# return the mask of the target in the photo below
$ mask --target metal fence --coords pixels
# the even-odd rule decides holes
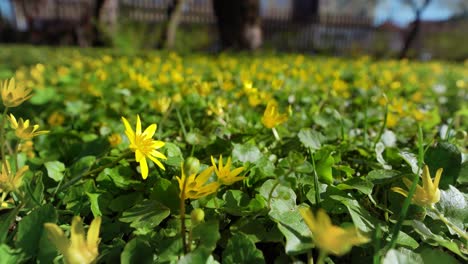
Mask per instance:
[[[338,52],[346,52],[350,49],[357,47],[370,51],[375,30],[370,18],[333,15],[321,15],[300,23],[294,21],[292,15],[286,15],[282,13],[277,14],[270,12],[263,17],[261,22],[264,42],[265,46],[275,49],[295,51],[310,51],[321,49]],[[12,1],[29,3],[24,7],[23,17],[31,28],[38,24],[48,27],[47,31],[53,30],[54,24],[60,21],[68,21],[70,31],[91,24],[94,0],[46,0],[28,1]],[[166,20],[168,16],[168,10],[173,0],[111,0],[107,2],[118,4],[117,14],[115,23],[122,20],[149,23],[160,23]],[[215,32],[215,18],[212,8],[211,0],[190,0],[183,8],[182,25],[197,25],[210,28],[210,32]],[[209,34],[214,46],[218,38],[215,34]],[[17,13],[17,19],[21,19],[21,14]],[[43,21],[53,21],[50,25]]]

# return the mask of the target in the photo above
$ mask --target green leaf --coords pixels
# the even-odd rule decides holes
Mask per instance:
[[[121,222],[130,223],[130,226],[137,229],[141,228],[146,229],[152,229],[160,224],[163,220],[169,216],[170,211],[167,207],[160,203],[156,201],[150,200],[144,200],[127,210],[122,213],[122,217],[118,218]]]
[[[34,105],[43,105],[55,99],[57,99],[57,93],[55,89],[53,88],[48,87],[46,88],[40,89],[36,89],[35,88],[33,97],[29,100],[30,103]]]
[[[84,173],[89,170],[96,160],[96,157],[94,156],[86,156],[81,158],[76,162],[71,165],[70,168],[70,174],[76,176],[74,175],[78,175]]]
[[[135,175],[131,168],[127,167],[122,167],[118,166],[120,167],[107,168],[102,171],[97,177],[96,181],[109,186],[108,188],[117,187],[117,188],[126,190],[134,187],[140,184],[140,181],[134,180],[132,177]]]
[[[435,205],[438,211],[442,213],[451,223],[457,226],[461,229],[464,230],[468,222],[468,202],[466,196],[461,192],[450,184],[447,190],[440,190],[441,193],[439,202]],[[438,217],[432,214],[429,209],[429,215],[434,219],[438,219]],[[451,230],[453,235],[455,232]]]
[[[39,243],[44,232],[43,224],[48,222],[55,223],[57,220],[57,213],[54,207],[50,204],[46,204],[36,209],[26,216],[19,222],[18,226],[18,230],[16,244],[17,247],[22,249],[28,256],[36,256],[38,251]]]
[[[414,250],[414,249],[418,248],[419,244],[416,240],[407,234],[401,231],[398,234],[397,241],[395,242],[399,245],[407,247]],[[391,236],[389,236],[387,240],[389,241],[391,240]]]
[[[460,263],[455,258],[443,251],[438,249],[431,248],[425,247],[420,253],[421,256],[424,264],[442,264],[440,263],[447,264],[456,264]]]
[[[468,182],[468,161],[466,161],[462,163],[459,175],[459,177],[457,178],[457,182],[460,184],[467,184]]]
[[[182,153],[180,149],[177,145],[174,144],[169,142],[165,142],[164,148],[166,151],[167,160],[164,161],[164,163],[170,166],[172,166],[179,167],[183,161],[183,157]]]
[[[242,233],[237,232],[229,239],[226,247],[222,255],[223,262],[222,263],[226,264],[249,263],[265,263],[262,251],[258,250],[253,242],[248,236]]]
[[[374,184],[386,184],[394,181],[397,179],[402,177],[402,173],[398,171],[392,170],[374,170],[370,172],[369,172],[366,178]]]
[[[338,201],[342,203],[347,207],[353,221],[353,222],[357,228],[366,233],[369,233],[375,230],[375,225],[380,221],[374,217],[355,200],[350,198],[337,195],[331,195],[330,198],[334,200]],[[385,225],[380,225],[383,226]]]
[[[325,139],[323,135],[319,132],[313,130],[309,128],[302,128],[298,134],[299,139],[304,146],[313,150],[317,150],[321,148],[321,144]]]
[[[430,244],[434,245],[434,242],[438,245],[442,246],[466,260],[468,259],[460,250],[459,246],[453,241],[447,239],[439,235],[434,234],[423,222],[417,220],[413,220],[412,225],[415,231],[420,234],[422,240]]]
[[[102,214],[99,207],[99,199],[100,193],[94,193],[86,192],[86,194],[89,198],[91,205],[91,210],[93,214],[94,217],[99,216],[103,215]]]
[[[248,161],[252,163],[256,163],[261,157],[262,155],[258,147],[252,144],[234,144],[234,149],[233,147],[232,155],[234,160],[239,160],[244,163]]]
[[[277,219],[277,226],[280,231],[286,239],[285,249],[286,253],[290,255],[294,255],[304,253],[308,251],[313,248],[313,244],[309,228],[307,226],[304,222],[298,210],[287,213],[285,212],[282,216]]]
[[[14,209],[9,212],[1,214],[0,217],[0,243],[5,243],[5,241],[8,235],[10,226],[12,224],[16,217],[20,209],[20,207],[15,207]]]
[[[344,182],[337,185],[336,187],[341,190],[355,189],[360,191],[362,193],[368,195],[372,193],[373,185],[372,183],[362,178],[356,177],[354,177]]]
[[[207,249],[209,253],[208,256],[216,247],[217,242],[221,237],[219,230],[219,225],[217,221],[208,221],[198,225],[193,228],[192,233],[192,238],[196,243],[199,247],[203,247]]]
[[[208,249],[201,247],[200,247],[183,256],[177,263],[180,264],[194,264],[192,263],[199,264],[197,263],[203,264],[207,264],[209,260],[210,256],[212,258]],[[212,261],[214,261],[213,258]]]
[[[285,250],[289,254],[297,254],[302,253],[312,248],[313,245],[311,241],[310,231],[302,219],[302,217],[297,209],[296,202],[296,194],[291,188],[281,185],[275,185],[275,180],[267,180],[260,189],[260,194],[267,200],[271,193],[270,205],[271,209],[269,213],[270,218],[277,223],[277,226],[281,233],[285,236],[286,240]]]
[[[262,210],[266,207],[262,200],[252,199],[246,194],[241,191],[237,190],[229,190],[222,196],[225,201],[223,208],[226,212],[232,215],[240,216],[244,216],[256,213]]]
[[[45,162],[44,164],[47,170],[48,176],[57,182],[61,181],[62,180],[64,176],[63,172],[65,171],[65,166],[62,162],[56,161]]]
[[[129,208],[133,205],[137,203],[138,201],[142,200],[143,194],[142,194],[138,192],[135,192],[127,194],[115,197],[110,203],[108,208],[116,212],[120,212],[125,210]]]
[[[434,177],[435,173],[439,168],[443,168],[443,171],[439,186],[443,189],[447,189],[449,184],[454,185],[459,177],[461,168],[461,154],[456,146],[448,142],[439,142],[436,146],[432,146],[426,151],[424,159],[426,164],[429,166],[431,176]]]
[[[126,244],[122,253],[121,254],[121,264],[130,264],[134,263],[145,264],[149,264],[154,263],[154,256],[153,249],[148,241],[138,237],[131,240]]]
[[[169,208],[173,211],[178,210],[180,205],[179,192],[178,185],[176,181],[170,181],[164,178],[159,178],[153,187],[151,194],[151,199],[157,200]]]
[[[414,252],[411,250],[404,248],[401,248],[397,249],[392,249],[388,251],[383,260],[383,264],[409,264],[407,263],[416,264],[424,264],[423,258],[418,254]]]
[[[0,244],[0,259],[2,264],[12,264],[23,263],[25,256],[23,252],[19,249],[13,249],[8,246],[9,245],[4,244]]]

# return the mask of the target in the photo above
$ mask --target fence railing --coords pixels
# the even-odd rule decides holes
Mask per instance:
[[[370,49],[371,44],[375,30],[372,25],[371,19],[363,17],[323,14],[301,22],[294,21],[292,15],[270,12],[265,15],[261,23],[264,43],[273,48],[304,51],[318,49],[338,50],[345,51],[354,47],[359,47],[363,49]],[[94,0],[43,0],[31,1],[25,0],[30,4],[25,7],[25,13],[30,22],[45,20],[60,20],[75,21],[78,27],[85,19],[92,20]],[[118,2],[118,11],[117,20],[127,20],[151,23],[159,23],[165,21],[168,16],[168,9],[173,1],[169,0],[110,0]],[[215,28],[215,21],[211,0],[189,0],[183,9],[182,25],[195,24]],[[213,42],[217,41],[217,36],[210,36]],[[40,2],[48,4],[36,4]]]

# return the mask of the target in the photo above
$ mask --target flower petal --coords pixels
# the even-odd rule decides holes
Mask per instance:
[[[141,121],[139,115],[137,115],[136,131],[134,132],[138,135],[141,135],[141,129],[142,131],[141,126]]]
[[[145,180],[148,176],[148,166],[145,158],[144,157],[139,161],[140,165],[140,169],[142,177]]]

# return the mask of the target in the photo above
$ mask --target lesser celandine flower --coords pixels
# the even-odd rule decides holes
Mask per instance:
[[[288,120],[288,115],[286,114],[280,114],[278,111],[278,105],[276,101],[272,100],[270,100],[267,105],[262,118],[262,123],[268,128],[273,128],[280,124]]]
[[[48,118],[48,124],[52,126],[60,126],[64,123],[65,119],[65,117],[60,113],[56,111],[54,111]]]
[[[99,234],[101,222],[101,217],[97,217],[91,222],[86,238],[83,226],[83,222],[79,216],[74,216],[72,222],[70,232],[70,240],[68,240],[62,229],[54,223],[45,223],[44,226],[47,233],[48,237],[58,250],[64,257],[66,263],[71,264],[84,264],[95,263],[99,254],[98,247],[100,241]]]
[[[359,234],[359,232],[354,228],[343,228],[333,225],[330,218],[324,210],[320,209],[314,217],[310,209],[302,207],[299,211],[312,233],[315,245],[327,254],[330,253],[339,256],[343,255],[350,251],[352,246],[367,243],[369,239]]]
[[[158,151],[157,150],[165,145],[165,142],[152,139],[152,138],[155,133],[157,128],[157,124],[152,124],[148,127],[142,132],[141,123],[139,115],[137,115],[136,132],[132,129],[128,121],[123,116],[122,118],[125,128],[125,132],[130,142],[130,149],[135,152],[135,160],[140,163],[140,168],[143,179],[146,179],[148,175],[148,167],[147,163],[146,158],[148,158],[154,162],[157,166],[164,170],[165,170],[163,164],[157,159],[168,159],[165,155]]]
[[[422,178],[422,186],[417,185],[416,190],[412,198],[412,202],[417,205],[424,207],[431,207],[440,200],[440,191],[438,187],[443,170],[442,168],[438,168],[434,181],[432,181],[430,174],[429,169],[426,164],[423,169]],[[406,197],[408,196],[408,191],[404,190],[399,187],[393,187],[392,190],[396,192],[401,194]],[[409,189],[412,184],[412,182],[404,177],[403,182]]]
[[[243,167],[235,168],[235,169],[231,171],[231,157],[229,157],[226,163],[223,167],[223,163],[222,154],[219,159],[218,165],[217,167],[214,159],[211,155],[211,159],[216,176],[217,174],[218,180],[219,182],[224,185],[230,185],[238,181],[242,181],[245,177],[239,175],[244,169]]]
[[[181,177],[176,177],[178,181],[180,190],[180,198],[184,200],[187,199],[197,199],[208,195],[216,192],[220,185],[218,182],[207,183],[212,174],[214,169],[213,167],[209,167],[204,170],[197,176],[197,173],[193,173],[187,176],[183,164],[181,167]]]
[[[50,131],[37,131],[40,125],[36,125],[30,126],[30,122],[28,119],[24,121],[21,117],[18,121],[17,121],[13,114],[10,114],[9,119],[11,125],[14,130],[15,128],[15,135],[19,138],[24,140],[28,140],[36,136],[48,133]]]
[[[17,190],[22,184],[22,179],[24,175],[28,170],[29,168],[28,166],[24,166],[15,173],[12,173],[11,170],[9,162],[6,160],[2,162],[2,170],[0,176],[0,192],[8,192]]]
[[[118,145],[122,142],[122,139],[120,135],[121,134],[115,133],[112,134],[108,136],[108,141],[111,146],[114,147]]]
[[[1,83],[1,95],[3,103],[5,107],[14,107],[18,106],[22,103],[30,98],[31,98],[32,94],[31,95],[32,89],[23,87],[24,86],[16,86],[15,84],[15,80],[16,79],[12,78],[10,80],[6,80]]]

